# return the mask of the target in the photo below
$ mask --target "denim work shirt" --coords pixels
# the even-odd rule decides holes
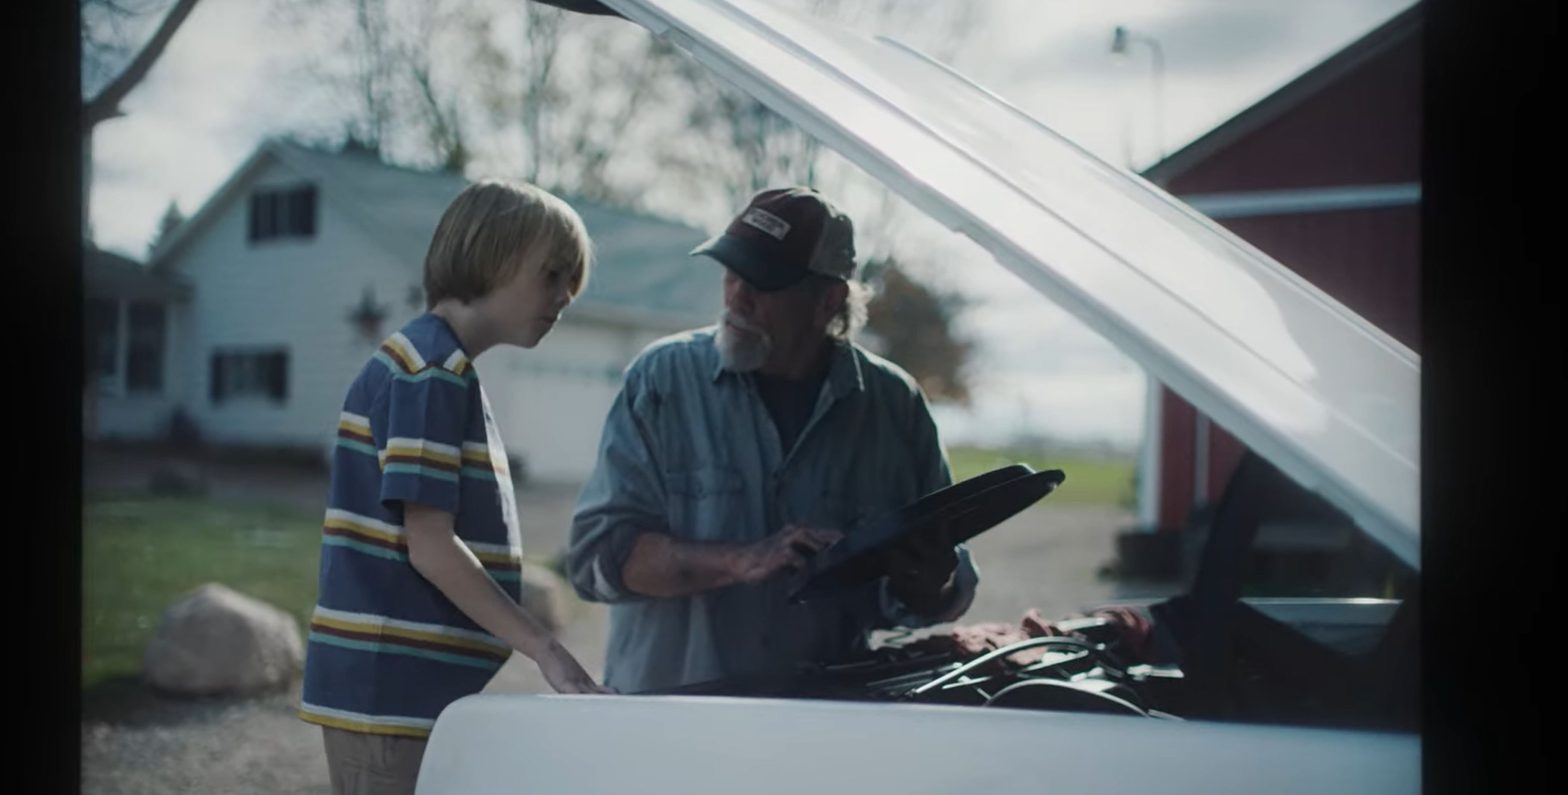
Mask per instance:
[[[850,343],[835,344],[815,409],[792,449],[785,449],[751,377],[724,370],[714,344],[714,326],[661,339],[644,350],[630,366],[603,429],[597,464],[578,501],[566,565],[574,588],[584,599],[612,604],[605,682],[625,694],[737,676],[786,673],[801,661],[836,661],[865,648],[870,630],[895,626],[920,627],[958,618],[973,600],[979,575],[968,551],[960,546],[954,598],[935,616],[918,616],[892,595],[884,578],[834,599],[792,604],[786,599],[794,580],[783,575],[755,585],[736,585],[678,598],[655,598],[631,592],[622,583],[621,570],[638,535],[649,530],[692,542],[753,542],[795,522],[854,534],[857,525],[950,484],[952,477],[924,396],[912,378],[895,365]]]

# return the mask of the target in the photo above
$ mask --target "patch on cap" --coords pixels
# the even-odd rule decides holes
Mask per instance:
[[[747,209],[739,220],[743,223],[762,231],[778,240],[782,241],[790,229],[790,224],[777,216],[764,210],[755,207]]]

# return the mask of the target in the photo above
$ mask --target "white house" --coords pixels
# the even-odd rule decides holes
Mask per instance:
[[[169,381],[168,363],[177,334],[175,309],[189,302],[192,292],[188,282],[176,274],[154,272],[134,260],[89,246],[84,253],[86,375],[84,401],[83,432],[89,438],[104,436],[103,429],[111,429],[110,435],[145,436],[143,432],[119,433],[121,429],[166,428],[172,414],[174,387]]]
[[[332,436],[345,390],[381,339],[424,309],[421,268],[436,223],[449,202],[469,183],[461,175],[390,167],[362,150],[324,151],[274,139],[261,145],[190,219],[165,237],[145,268],[105,252],[88,251],[88,336],[98,391],[83,422],[91,439],[164,439],[177,411],[192,421],[205,441],[226,444],[324,449]],[[705,236],[700,230],[567,197],[581,215],[596,247],[595,268],[588,287],[541,346],[531,351],[507,349],[485,353],[475,362],[510,450],[538,480],[566,482],[584,479],[592,465],[602,424],[627,363],[643,346],[663,335],[714,321],[720,306],[720,276],[711,263],[686,255]]]

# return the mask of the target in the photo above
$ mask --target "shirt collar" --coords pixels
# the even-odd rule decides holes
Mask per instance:
[[[847,341],[834,341],[831,345],[826,381],[835,400],[855,391],[864,391],[865,387],[860,357],[856,355],[853,344]],[[712,374],[712,381],[717,382],[725,375],[738,375],[723,368],[723,361],[715,349],[714,356],[715,363]],[[715,328],[715,339],[718,332]]]

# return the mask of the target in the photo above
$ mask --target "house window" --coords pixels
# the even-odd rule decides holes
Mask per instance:
[[[111,299],[89,299],[85,302],[86,340],[87,347],[86,360],[89,376],[102,380],[114,377],[117,371],[118,338],[119,334],[119,302]]]
[[[309,238],[314,236],[316,229],[317,189],[312,185],[291,188],[258,190],[250,196],[249,227],[249,241],[253,243],[276,238]]]
[[[163,385],[163,369],[166,334],[165,307],[155,303],[133,303],[129,305],[128,320],[126,370],[126,392],[161,392]]]
[[[287,399],[289,355],[286,350],[215,351],[211,354],[209,380],[211,401],[216,404],[227,400],[249,398],[265,398],[280,402]]]

